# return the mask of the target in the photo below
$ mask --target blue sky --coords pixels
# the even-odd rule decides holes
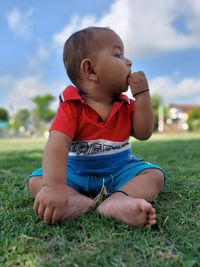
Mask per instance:
[[[51,1],[43,0],[1,0],[0,17],[0,38],[1,42],[0,57],[0,105],[7,108],[14,113],[17,109],[32,106],[31,99],[35,94],[41,94],[51,93],[56,96],[70,83],[66,75],[62,60],[62,48],[65,40],[75,31],[88,26],[108,26],[117,32],[124,42],[126,55],[133,61],[132,71],[144,70],[148,78],[151,92],[160,94],[166,104],[175,103],[200,104],[200,0],[170,0],[166,1],[154,0],[78,0],[74,1],[64,0]]]

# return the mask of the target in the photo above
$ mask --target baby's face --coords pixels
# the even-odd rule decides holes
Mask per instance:
[[[119,94],[122,92],[127,91],[128,87],[127,78],[131,71],[131,61],[124,57],[124,48],[123,43],[119,36],[113,32],[109,30],[105,30],[100,32],[97,38],[101,45],[96,57],[95,67],[98,74],[99,82],[101,86],[102,90],[107,90],[114,94]]]

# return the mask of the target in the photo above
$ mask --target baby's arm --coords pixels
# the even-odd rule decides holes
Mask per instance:
[[[148,89],[148,82],[146,78],[144,73],[141,71],[133,73],[129,74],[128,82],[130,86],[132,94],[135,95],[135,103],[133,115],[133,136],[138,139],[140,140],[144,140],[149,138],[152,134],[154,121],[153,116],[153,111],[151,103],[150,95]]]
[[[66,162],[70,145],[71,145],[71,140],[68,136],[61,132],[54,130],[50,132],[49,139],[46,146],[44,153],[43,162],[43,187],[36,196],[34,206],[35,212],[43,218],[45,223],[50,223],[54,224],[61,220],[65,208],[68,201],[68,198],[66,182]]]

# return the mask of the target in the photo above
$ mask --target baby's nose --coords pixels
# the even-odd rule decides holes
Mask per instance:
[[[127,64],[130,68],[132,65],[132,61],[128,59],[126,59]]]

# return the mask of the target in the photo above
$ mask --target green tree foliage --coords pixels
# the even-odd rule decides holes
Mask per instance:
[[[192,130],[200,130],[200,107],[196,107],[198,108],[194,108],[189,114],[188,122],[189,126],[189,129]]]
[[[158,109],[158,108],[162,103],[163,105],[163,101],[161,96],[157,94],[153,94],[151,97],[151,101],[152,103],[153,109],[156,109],[154,110]]]
[[[4,108],[0,107],[0,121],[5,121],[5,122],[9,120],[9,116],[8,111]]]
[[[21,109],[15,114],[14,119],[14,123],[11,128],[15,128],[13,129],[17,130],[22,126],[26,129],[28,129],[28,122],[31,115],[30,111],[27,109]]]
[[[50,109],[50,105],[55,98],[55,97],[50,94],[46,94],[48,95],[39,96],[35,96],[32,100],[36,106],[36,108],[34,111],[34,115],[38,125],[41,122],[48,122],[52,119],[55,114],[55,112],[54,112]]]
[[[153,107],[154,121],[154,130],[157,130],[158,128],[159,112],[159,107],[162,105],[164,105],[163,100],[161,96],[157,94],[153,94],[151,97],[152,107]],[[165,121],[168,115],[169,109],[168,107],[164,107],[164,119]]]
[[[158,124],[159,116],[158,111],[159,113],[159,106],[163,104],[163,101],[160,95],[156,94],[155,94],[151,96],[151,100],[153,109],[154,119],[154,130],[157,130],[158,128]]]

